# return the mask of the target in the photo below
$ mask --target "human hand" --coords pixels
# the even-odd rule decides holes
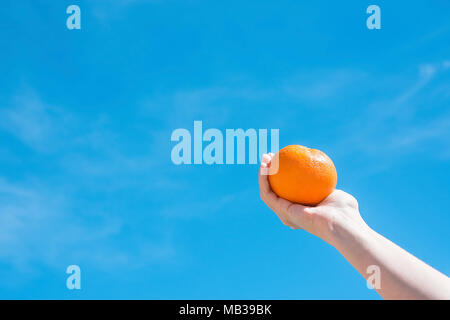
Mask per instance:
[[[272,191],[267,175],[264,175],[262,171],[270,167],[274,154],[270,153],[263,155],[261,165],[259,172],[259,185],[261,198],[272,211],[274,211],[283,223],[293,229],[303,229],[319,237],[331,245],[336,246],[336,242],[342,237],[349,234],[343,230],[366,228],[367,226],[359,213],[357,200],[349,194],[340,190],[334,190],[327,198],[317,205],[312,207],[294,203],[279,197]]]
[[[270,170],[273,154],[265,154],[262,159],[259,176],[260,197],[278,216],[284,224],[294,229],[303,229],[319,237],[336,248],[363,277],[369,280],[368,267],[377,266],[379,271],[380,285],[375,289],[384,299],[443,299],[448,300],[450,296],[450,278],[436,270],[368,227],[360,215],[356,199],[346,192],[339,190],[334,190],[324,201],[313,207],[293,203],[276,195],[271,189],[267,174]]]

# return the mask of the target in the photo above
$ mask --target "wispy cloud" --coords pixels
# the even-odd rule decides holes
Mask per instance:
[[[126,139],[121,139],[119,134],[109,127],[109,115],[100,114],[85,118],[75,114],[61,106],[54,106],[46,102],[32,89],[28,87],[17,92],[6,106],[0,109],[0,131],[4,131],[11,137],[21,142],[38,154],[51,154],[56,166],[70,172],[76,172],[89,176],[109,176],[145,170],[151,170],[155,163],[150,150],[146,153],[132,156],[124,152]]]
[[[105,271],[117,268],[137,268],[151,263],[164,261],[172,258],[175,252],[171,244],[163,240],[161,241],[145,239],[138,239],[132,248],[124,248],[114,245],[114,239],[121,234],[123,226],[121,220],[103,212],[99,212],[94,208],[85,208],[83,213],[76,211],[71,198],[61,193],[55,193],[55,190],[48,190],[42,186],[24,186],[10,183],[4,180],[0,180],[0,259],[13,265],[23,272],[32,272],[35,267],[42,266],[58,268],[72,263],[86,265]]]
[[[423,125],[410,128],[406,130],[403,134],[393,138],[391,144],[392,148],[404,148],[413,147],[421,144],[430,140],[440,140],[443,142],[448,142],[450,139],[450,115],[448,117],[436,120],[430,121]],[[445,151],[445,148],[442,149]]]
[[[51,106],[41,99],[35,91],[28,89],[14,96],[10,104],[0,110],[0,129],[33,151],[33,162],[51,162],[53,170],[43,176],[36,172],[30,173],[20,180],[12,180],[0,175],[0,258],[4,263],[12,265],[23,272],[27,272],[41,265],[58,269],[65,264],[87,264],[102,270],[111,270],[115,268],[133,268],[144,267],[149,264],[169,261],[176,253],[171,241],[163,234],[158,234],[150,239],[143,236],[126,234],[127,241],[133,245],[127,248],[117,245],[116,237],[123,236],[124,221],[120,216],[113,214],[103,202],[111,197],[111,192],[121,188],[143,186],[152,178],[149,188],[160,188],[158,176],[154,174],[151,152],[129,155],[117,134],[108,128],[106,117],[100,115],[93,120],[74,117],[67,109]],[[87,185],[93,194],[103,195],[103,201],[84,201],[82,197],[88,195]]]
[[[396,154],[399,155],[405,152],[421,152],[427,150],[426,145],[431,142],[442,144],[442,151],[449,147],[449,125],[450,115],[446,106],[450,105],[450,98],[444,91],[435,89],[444,86],[448,86],[448,71],[447,60],[443,62],[422,64],[417,67],[415,79],[411,84],[409,73],[399,77],[395,95],[390,98],[381,98],[371,101],[367,108],[359,116],[352,119],[352,123],[344,129],[346,133],[344,138],[336,142],[336,151],[343,150],[347,153],[362,152],[369,154],[389,153],[390,157],[385,157],[385,161],[393,161]],[[433,119],[428,119],[430,113],[434,114]],[[410,83],[407,87],[404,83]]]
[[[281,125],[286,124],[286,115],[274,111],[278,105],[297,105],[304,108],[321,107],[335,107],[348,97],[356,96],[358,92],[362,95],[361,82],[367,83],[370,79],[365,72],[357,70],[343,68],[339,70],[311,70],[307,72],[297,73],[287,77],[262,84],[258,84],[250,78],[238,81],[232,81],[224,85],[175,90],[171,92],[148,97],[142,101],[142,116],[158,123],[162,129],[176,128],[198,119],[202,120],[208,125],[218,127],[225,126],[236,119],[257,119],[264,123],[268,122],[263,112],[270,112],[271,116],[270,123],[274,125]],[[254,104],[259,104],[259,112],[254,110]],[[154,128],[154,132],[160,128]]]
[[[58,138],[63,136],[66,126],[70,119],[70,114],[62,112],[60,108],[43,103],[35,92],[28,88],[23,90],[20,94],[14,96],[11,101],[7,106],[0,109],[0,128],[7,131],[27,145],[36,150],[43,151],[48,150],[49,145],[55,145]]]
[[[286,79],[284,84],[281,89],[287,95],[300,101],[305,102],[311,105],[317,105],[325,102],[329,105],[329,101],[332,99],[340,98],[353,92],[360,87],[361,81],[366,81],[368,77],[367,73],[357,70],[343,69],[341,70],[305,72],[297,76]]]

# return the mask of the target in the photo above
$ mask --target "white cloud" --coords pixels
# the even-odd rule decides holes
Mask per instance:
[[[445,118],[435,120],[429,122],[424,125],[408,128],[400,135],[393,138],[391,144],[390,144],[392,148],[405,148],[422,144],[430,140],[435,140],[439,139],[445,142],[450,141],[450,116]]]
[[[113,239],[122,232],[123,223],[119,219],[98,211],[94,208],[86,207],[83,213],[77,212],[73,206],[72,199],[55,190],[46,190],[44,186],[37,185],[32,188],[10,183],[2,179],[0,183],[0,257],[2,261],[10,264],[22,272],[30,272],[42,265],[54,268],[59,268],[66,263],[84,264],[103,271],[112,270],[116,268],[133,268],[144,267],[149,264],[162,262],[172,258],[175,252],[170,243],[162,240],[138,239],[132,248],[123,249],[114,245]]]
[[[327,101],[345,96],[353,89],[360,87],[361,81],[367,80],[367,74],[357,70],[348,70],[344,69],[342,70],[319,72],[307,72],[285,80],[281,90],[290,97],[310,104]]]
[[[422,64],[424,65],[420,65],[419,68],[420,76],[423,78],[421,79],[427,80],[431,79],[436,73],[438,68],[435,65],[431,64]]]
[[[57,138],[62,136],[71,116],[63,113],[61,109],[57,107],[51,106],[42,102],[35,92],[29,89],[25,89],[21,94],[15,96],[9,106],[0,109],[0,128],[8,132],[32,148],[41,151],[48,150],[50,146],[57,143]]]
[[[436,106],[430,106],[431,103],[447,104],[449,96],[440,90],[436,91],[442,84],[438,77],[447,71],[443,62],[429,64],[423,64],[418,67],[418,73],[414,82],[402,90],[398,89],[397,95],[390,99],[372,101],[368,108],[357,117],[345,128],[346,138],[336,142],[336,150],[347,150],[344,152],[362,152],[370,154],[389,153],[390,157],[384,157],[385,161],[390,161],[394,159],[396,154],[400,154],[404,152],[420,152],[426,150],[426,144],[433,141],[447,147],[450,141],[448,134],[450,115],[444,111],[439,112]],[[402,84],[410,81],[408,75],[398,77],[398,87],[401,88]],[[421,114],[427,113],[426,108],[435,114],[432,120],[423,119]]]
[[[0,258],[5,263],[10,264],[20,271],[29,272],[42,265],[54,268],[61,268],[62,263],[72,264],[80,261],[102,270],[111,270],[117,267],[130,268],[142,267],[154,263],[166,263],[176,254],[171,242],[160,235],[151,238],[133,239],[139,235],[126,234],[127,241],[134,244],[131,248],[117,247],[114,239],[123,232],[124,221],[107,210],[102,203],[107,201],[111,191],[140,184],[149,188],[158,188],[158,185],[148,184],[150,180],[156,183],[162,178],[153,171],[154,164],[150,148],[146,154],[129,155],[125,145],[121,144],[116,133],[108,128],[108,121],[101,115],[90,120],[78,119],[73,116],[64,108],[51,106],[43,101],[31,88],[15,96],[9,106],[0,110],[0,128],[20,141],[34,151],[33,161],[44,161],[52,166],[52,171],[45,174],[44,180],[37,172],[30,171],[24,179],[21,174],[14,177],[22,177],[23,181],[12,182],[0,176]],[[84,201],[78,197],[83,194],[100,194],[101,201]],[[15,152],[14,147],[9,152]]]

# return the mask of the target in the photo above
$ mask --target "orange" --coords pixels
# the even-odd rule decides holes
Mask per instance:
[[[323,200],[335,189],[337,181],[337,174],[336,169],[332,161],[326,154],[319,150],[313,149],[298,145],[289,145],[282,149],[273,157],[270,171],[269,180],[272,190],[280,197],[296,203],[313,206],[319,203]],[[278,172],[273,174],[276,170],[277,160],[278,162]]]

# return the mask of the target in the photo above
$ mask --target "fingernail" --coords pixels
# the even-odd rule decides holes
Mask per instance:
[[[262,162],[265,163],[269,162],[270,160],[270,156],[268,154],[264,154],[262,157]]]

